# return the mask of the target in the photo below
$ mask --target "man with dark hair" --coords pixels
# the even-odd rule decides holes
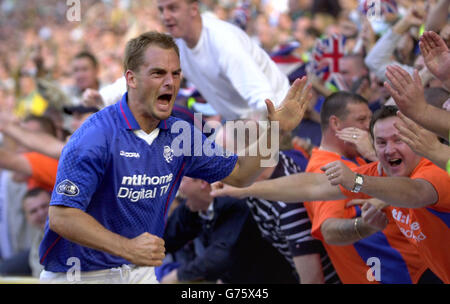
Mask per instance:
[[[212,194],[219,195],[246,196],[250,195],[271,200],[282,200],[286,202],[294,202],[300,200],[314,201],[319,200],[333,200],[349,198],[360,198],[366,200],[372,196],[385,202],[390,206],[388,210],[403,234],[417,249],[426,266],[445,283],[450,283],[450,268],[448,264],[449,251],[450,247],[441,245],[450,243],[450,235],[448,219],[450,212],[450,176],[444,171],[426,159],[416,154],[399,138],[398,131],[395,125],[404,125],[401,119],[396,116],[397,108],[390,106],[383,108],[373,116],[371,123],[371,129],[374,139],[374,145],[379,161],[351,170],[341,161],[332,162],[321,168],[326,174],[310,173],[298,174],[269,181],[257,182],[246,188],[238,189],[218,189]],[[361,222],[354,221],[354,232],[361,234],[361,223],[380,225],[385,221],[379,208],[383,207],[374,208],[366,203],[363,207],[366,212]]]
[[[90,89],[99,90],[102,86],[98,78],[99,70],[98,62],[94,54],[87,51],[81,51],[73,57],[71,65],[73,82],[74,82],[72,86],[63,88],[63,90],[71,100],[72,105],[78,105],[81,103],[81,99],[82,95],[85,90]]]
[[[43,116],[39,116],[33,115],[31,114],[24,118],[23,122],[26,124],[34,124],[38,126],[34,127],[31,127],[33,129],[39,129],[48,134],[53,135],[51,136],[56,136],[56,128],[53,122],[50,118]],[[28,128],[30,128],[30,127],[29,125]]]
[[[175,124],[180,123],[171,113],[181,82],[180,60],[175,42],[165,34],[149,32],[127,42],[124,62],[127,69],[125,73],[128,91],[119,102],[92,115],[72,136],[60,157],[57,180],[49,210],[49,219],[40,249],[41,262],[45,269],[40,276],[43,282],[54,282],[157,283],[153,266],[161,265],[165,250],[162,238],[167,212],[180,184],[181,179],[184,175],[210,182],[222,180],[237,186],[249,185],[261,170],[262,156],[246,156],[226,155],[192,125],[189,129],[189,139],[183,140],[182,154],[173,143],[180,139]],[[304,78],[295,81],[280,107],[275,109],[271,101],[267,99],[269,121],[278,121],[281,129],[289,132],[300,122],[310,97],[310,88]],[[66,276],[72,262],[79,266],[71,276]],[[260,137],[268,135],[271,143],[271,134],[261,131]],[[194,142],[193,138],[201,138],[201,146]],[[136,65],[130,64],[135,60],[139,60]],[[206,155],[210,151],[218,152]]]
[[[368,209],[362,209],[357,206],[347,207],[349,199],[331,202],[319,201],[305,203],[313,225],[312,235],[322,240],[343,283],[377,283],[376,279],[370,282],[367,278],[367,273],[370,268],[367,264],[367,259],[377,251],[383,252],[382,275],[380,283],[417,283],[426,268],[417,251],[401,234],[395,223],[391,220],[382,222],[380,226],[374,226],[369,223],[364,222],[363,218]],[[340,139],[338,135],[339,131],[349,127],[369,131],[369,123],[372,115],[366,100],[359,95],[346,92],[339,92],[331,95],[325,100],[321,110],[321,125],[323,129],[322,143],[319,148],[313,150],[306,172],[322,173],[321,168],[329,163],[339,160],[354,169],[366,164],[359,154],[355,145]],[[354,228],[355,222],[359,228],[357,232]]]
[[[85,58],[91,61],[92,64],[94,68],[97,68],[98,66],[98,62],[96,58],[91,52],[87,51],[81,51],[74,56],[74,60],[78,59],[82,59]]]
[[[331,95],[326,98],[326,106],[322,106],[320,114],[321,120],[321,128],[323,132],[330,127],[329,126],[331,116],[334,116],[342,120],[346,120],[351,111],[349,108],[351,105],[362,104],[366,104],[367,106],[367,101],[360,95],[344,91],[340,91]],[[355,113],[361,113],[366,115],[358,119],[361,124],[362,129],[367,129],[366,122],[370,121],[371,114],[366,111],[360,111],[356,110]]]

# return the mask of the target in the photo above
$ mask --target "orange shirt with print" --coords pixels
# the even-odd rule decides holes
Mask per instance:
[[[28,161],[30,165],[32,170],[32,174],[28,182],[28,187],[29,189],[37,187],[42,188],[50,192],[53,190],[56,179],[58,160],[36,152],[30,152],[23,154]]]
[[[380,259],[381,267],[381,283],[417,283],[423,273],[427,267],[421,260],[417,251],[402,235],[392,218],[389,219],[389,224],[384,230],[350,245],[340,246],[327,244],[321,232],[321,225],[328,219],[334,218],[339,219],[351,219],[361,216],[361,208],[354,206],[349,208],[345,207],[349,199],[336,201],[310,202],[304,203],[312,223],[312,235],[322,241],[341,280],[345,284],[356,284],[379,283],[375,280],[368,280],[371,264],[367,265],[369,258],[376,257]],[[319,169],[329,163],[338,160],[342,161],[353,170],[367,163],[361,157],[354,160],[345,159],[336,153],[322,150],[314,149],[305,172],[324,173]]]
[[[409,177],[412,179],[423,179],[429,182],[434,188],[438,195],[438,201],[432,205],[420,208],[402,208],[390,206],[389,210],[393,218],[406,239],[417,248],[419,253],[426,264],[444,283],[449,284],[450,279],[450,177],[447,172],[435,165],[423,157]],[[378,168],[378,162],[358,168],[352,170],[361,174],[371,176],[386,176],[383,170]],[[345,189],[341,185],[341,190],[348,198],[356,198],[367,197],[367,195],[361,194],[357,194]]]

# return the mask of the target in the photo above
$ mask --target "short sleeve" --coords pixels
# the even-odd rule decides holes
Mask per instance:
[[[446,211],[446,212],[450,211],[450,177],[448,173],[442,169],[434,165],[431,164],[423,167],[411,176],[412,179],[423,179],[429,182],[434,188],[438,195],[438,200],[436,204],[429,206],[431,208],[438,210]]]
[[[84,125],[73,135],[68,143],[63,150],[59,161],[55,187],[53,191],[50,205],[61,205],[80,209],[86,211],[92,196],[103,178],[107,160],[108,148],[105,133],[95,129],[94,125],[89,124],[90,128]]]
[[[192,154],[186,157],[186,176],[202,179],[210,183],[222,180],[223,179],[230,175],[234,168],[238,159],[237,155],[229,153],[219,146],[210,138],[208,138],[196,128],[192,128],[194,133],[192,138],[201,138],[202,145],[199,145],[197,140],[192,140],[191,150]]]
[[[354,218],[357,214],[355,207],[346,208],[346,205],[349,200],[340,200],[336,201],[322,201],[308,202],[309,206],[310,214],[309,212],[312,225],[311,232],[312,236],[323,241],[324,240],[323,236],[321,232],[321,225],[328,219],[332,218],[343,219],[347,219]]]

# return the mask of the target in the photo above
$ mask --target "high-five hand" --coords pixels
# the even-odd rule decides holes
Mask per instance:
[[[268,114],[268,119],[271,121],[278,121],[281,131],[292,131],[301,121],[312,97],[311,89],[311,85],[307,83],[307,77],[305,76],[300,79],[296,79],[289,90],[285,98],[279,107],[275,108],[272,102],[267,98],[266,103]]]

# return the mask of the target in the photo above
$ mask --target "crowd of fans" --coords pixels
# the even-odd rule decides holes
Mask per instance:
[[[301,123],[291,134],[284,134],[280,149],[281,162],[263,174],[259,181],[303,172],[320,172],[319,160],[307,163],[320,149],[338,153],[340,157],[327,156],[329,161],[341,159],[353,166],[379,161],[372,143],[374,134],[369,123],[373,113],[397,105],[411,120],[400,114],[407,127],[421,138],[413,139],[406,128],[399,128],[400,138],[416,153],[429,159],[444,170],[449,170],[448,158],[449,119],[436,109],[450,110],[450,77],[436,72],[430,64],[434,48],[450,54],[450,0],[337,1],[315,0],[266,1],[262,0],[207,0],[199,3],[203,15],[214,16],[238,27],[266,52],[291,83],[304,75],[312,85],[312,98]],[[108,85],[116,85],[123,75],[125,45],[130,39],[148,31],[165,32],[161,8],[155,0],[132,1],[128,0],[81,1],[79,21],[69,21],[67,13],[70,8],[64,1],[44,0],[38,2],[2,0],[0,4],[0,168],[0,276],[38,276],[42,269],[37,254],[44,227],[43,222],[56,178],[57,161],[68,139],[90,115],[119,100],[106,100]],[[171,207],[167,228],[167,258],[157,272],[158,279],[164,283],[202,280],[212,282],[237,283],[241,282],[364,283],[378,282],[376,272],[372,275],[368,257],[380,257],[385,265],[400,258],[405,267],[393,265],[381,267],[386,274],[383,283],[449,283],[449,278],[422,261],[416,247],[410,245],[394,222],[390,210],[376,216],[389,223],[371,225],[358,224],[358,220],[345,222],[375,212],[369,207],[344,207],[348,200],[335,210],[326,209],[329,202],[287,204],[281,200],[266,201],[262,198],[240,197],[238,207],[232,209],[237,200],[210,203],[217,199],[207,195],[211,189],[208,182],[184,179],[176,200]],[[193,113],[200,112],[205,120],[224,122],[226,114],[208,104],[188,77],[183,83],[173,111],[174,116],[194,122]],[[419,105],[410,106],[407,97],[419,99],[422,94],[424,103],[434,107],[429,113],[444,125],[439,127],[409,111],[408,106],[418,111]],[[441,233],[448,235],[449,202],[445,202],[447,229]],[[440,135],[439,142],[417,124]],[[326,224],[326,216],[342,221]],[[355,233],[346,235],[345,224]],[[450,64],[450,60],[440,59],[441,65]],[[263,258],[274,261],[269,268]],[[414,80],[415,90],[406,91]],[[250,119],[247,112],[239,118]],[[362,241],[371,238],[370,244]],[[399,275],[404,270],[408,275]]]

